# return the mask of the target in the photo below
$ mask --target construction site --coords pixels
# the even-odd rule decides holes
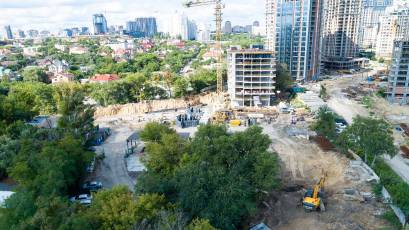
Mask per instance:
[[[361,103],[374,93],[373,85],[363,81],[363,76],[336,76],[317,84],[302,85],[307,91],[299,94],[291,103],[278,101],[275,89],[275,61],[272,53],[263,51],[261,46],[245,50],[238,47],[228,52],[228,93],[224,94],[222,71],[221,18],[223,5],[220,0],[213,1],[187,1],[186,7],[214,5],[216,20],[215,48],[219,51],[217,63],[217,92],[177,99],[157,100],[123,105],[116,105],[97,109],[95,116],[96,124],[112,129],[112,137],[97,150],[104,153],[108,159],[97,172],[95,177],[106,185],[127,184],[133,191],[138,172],[145,170],[140,158],[144,151],[143,142],[139,139],[138,134],[148,122],[152,121],[169,124],[184,138],[193,137],[200,124],[222,124],[227,126],[230,132],[241,131],[252,125],[259,125],[272,140],[271,151],[278,154],[281,164],[281,173],[282,187],[277,191],[271,191],[268,199],[261,203],[255,215],[246,220],[245,229],[263,222],[270,229],[294,230],[303,229],[335,229],[339,230],[382,229],[393,229],[387,221],[381,217],[390,208],[373,194],[373,185],[380,180],[373,171],[351,153],[350,156],[337,152],[329,141],[313,132],[310,127],[314,120],[314,114],[322,106],[326,105],[342,117],[350,124],[357,115],[366,116],[377,114],[398,124],[409,124],[409,116],[405,117],[409,112],[407,108],[398,107],[391,112],[391,107],[381,100],[371,103]],[[402,152],[408,155],[409,147],[405,147],[405,140],[396,135],[397,144],[402,146]],[[323,86],[328,90],[328,98],[322,99],[319,95]],[[131,139],[132,150],[130,155],[128,143]],[[408,132],[407,126],[401,126],[403,132]],[[401,174],[409,175],[403,168]],[[126,153],[125,160],[122,153]]]
[[[260,125],[272,140],[271,151],[277,153],[281,161],[281,166],[282,189],[272,194],[269,199],[260,205],[258,214],[248,221],[249,226],[263,222],[272,229],[379,229],[384,227],[388,230],[389,224],[380,217],[387,209],[386,205],[376,199],[372,191],[372,183],[380,179],[374,177],[370,169],[366,168],[358,161],[353,160],[335,151],[329,143],[319,138],[313,138],[317,135],[308,128],[314,120],[313,113],[305,109],[295,109],[289,105],[283,104],[266,107],[250,107],[243,109],[226,109],[224,103],[219,94],[215,93],[179,100],[157,101],[107,107],[98,109],[95,114],[96,122],[102,127],[109,127],[112,131],[112,139],[100,147],[110,160],[101,170],[102,175],[96,177],[107,185],[114,185],[118,183],[128,184],[132,190],[136,179],[134,171],[144,170],[137,153],[124,161],[123,154],[126,150],[126,141],[132,133],[138,133],[144,126],[148,122],[154,121],[169,124],[182,135],[193,136],[197,129],[198,124],[214,123],[228,125],[230,132],[241,131],[250,125]],[[305,193],[317,183],[323,175],[325,170],[325,182],[322,189],[323,196],[322,201],[325,205],[325,212],[306,212],[303,207],[302,200]],[[177,122],[183,118],[190,122],[186,127]],[[187,119],[189,113],[194,114],[194,122]],[[141,141],[135,140],[141,145]]]

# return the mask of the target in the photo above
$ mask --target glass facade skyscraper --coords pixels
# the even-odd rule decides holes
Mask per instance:
[[[94,14],[93,16],[94,34],[98,35],[102,34],[106,34],[108,32],[108,28],[106,19],[103,14]]]
[[[138,18],[134,21],[130,21],[126,23],[127,32],[131,35],[135,36],[136,37],[152,37],[157,34],[157,25],[156,18],[152,17],[147,17],[149,18]]]
[[[277,13],[267,12],[267,15],[272,14],[274,19],[267,23],[267,31],[272,30],[269,27],[275,26],[275,36],[268,39],[275,39],[275,43],[274,48],[278,62],[286,64],[294,80],[302,82],[318,79],[320,72],[320,56],[321,34],[321,23],[323,0],[296,0],[292,1],[284,0],[278,0],[273,3],[275,6],[266,9],[275,9]]]

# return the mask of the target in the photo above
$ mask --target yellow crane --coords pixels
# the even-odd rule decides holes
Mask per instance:
[[[303,201],[303,206],[305,210],[314,211],[320,210],[321,211],[325,211],[325,208],[323,200],[322,201],[323,191],[324,185],[327,175],[326,173],[323,173],[323,175],[317,184],[314,185],[313,188],[307,190],[307,191],[304,196]]]
[[[200,6],[215,5],[216,29],[215,39],[216,43],[216,49],[218,53],[217,62],[217,93],[221,94],[223,91],[223,79],[222,58],[222,46],[221,42],[222,38],[222,10],[224,7],[221,0],[191,0],[184,3],[184,6],[188,8]]]

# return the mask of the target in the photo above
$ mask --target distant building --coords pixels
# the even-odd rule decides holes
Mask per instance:
[[[11,27],[12,26],[8,25],[4,27],[5,31],[5,38],[9,40],[12,40],[13,38],[13,34],[11,28]]]
[[[390,72],[390,75],[388,79],[388,88],[387,97],[389,102],[404,105],[409,104],[409,44],[409,40],[407,39],[401,41],[394,41],[392,64]]]
[[[198,30],[196,23],[193,21],[188,20],[188,40],[196,40],[197,28]]]
[[[75,77],[73,74],[69,73],[56,73],[51,79],[52,84],[66,83],[74,81]]]
[[[41,54],[40,50],[41,48],[41,46],[34,46],[30,47],[24,47],[23,50],[23,55],[26,56],[36,56]]]
[[[197,28],[196,24],[192,21],[191,22],[185,14],[180,14],[176,12],[176,13],[172,15],[169,26],[169,33],[172,38],[180,38],[183,40],[194,40],[196,35]]]
[[[275,97],[275,82],[276,74],[274,52],[260,49],[242,49],[239,47],[232,47],[228,52],[228,92],[230,96],[232,107],[255,106],[268,106],[272,105],[273,100]]]
[[[260,22],[258,21],[254,21],[252,26],[259,27],[260,26]]]
[[[358,58],[359,44],[358,46],[361,15],[362,11],[362,0],[328,0],[324,2],[325,4],[325,10],[323,30],[322,59],[324,64],[327,69],[354,69],[362,67],[363,64],[363,60]]]
[[[156,18],[152,17],[148,17],[146,18],[138,18],[134,21],[128,21],[126,24],[126,29],[127,33],[133,36],[138,37],[152,37],[156,35],[157,33],[157,25]]]
[[[225,34],[231,34],[232,32],[232,25],[230,21],[226,21],[224,26],[223,31]]]
[[[63,37],[67,37],[71,38],[73,35],[73,31],[70,29],[63,29],[65,30],[61,31],[61,36]]]
[[[93,18],[94,34],[96,35],[107,34],[108,30],[107,21],[104,15],[102,14],[95,14],[94,13]]]
[[[50,31],[44,30],[40,32],[40,36],[43,38],[51,37],[49,36],[51,35]]]
[[[209,42],[211,40],[210,35],[211,32],[210,31],[207,26],[203,23],[200,23],[197,30],[196,40],[202,42]]]
[[[61,60],[54,60],[51,65],[48,66],[48,71],[55,74],[62,73],[68,71],[70,67],[68,63],[64,60],[60,61]]]
[[[245,27],[246,33],[247,33],[251,34],[252,32],[252,30],[253,26],[251,25],[246,25]]]
[[[238,34],[239,33],[245,33],[247,32],[246,28],[242,26],[237,25],[232,28],[232,33]]]
[[[81,27],[81,30],[80,35],[89,35],[90,33],[89,28],[87,27]]]
[[[118,75],[116,74],[97,74],[95,75],[89,79],[89,82],[92,83],[101,83],[101,84],[110,82],[115,81],[120,79]]]
[[[36,38],[40,35],[39,34],[38,30],[28,30],[28,36],[31,38]]]
[[[59,44],[55,44],[54,46],[57,50],[61,50],[59,51],[65,52],[69,50],[68,47],[68,45]]]
[[[392,4],[391,0],[384,1],[374,0],[363,0],[363,10],[361,14],[361,24],[359,38],[359,46],[364,49],[375,49],[376,45],[377,37],[379,32],[380,22],[380,18],[386,15],[386,9]]]
[[[25,38],[26,37],[24,31],[22,30],[18,30],[18,37],[21,38]]]
[[[89,52],[89,49],[85,47],[79,46],[73,46],[69,48],[69,53],[71,54],[75,54],[79,55],[81,54],[85,54]]]
[[[395,40],[401,40],[405,38],[409,37],[409,6],[405,7],[390,8],[390,11],[387,12],[386,15],[380,17],[380,23],[379,32],[377,36],[376,45],[376,55],[378,58],[391,59],[392,57],[393,48]]]

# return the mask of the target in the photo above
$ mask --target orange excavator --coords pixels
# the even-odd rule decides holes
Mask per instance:
[[[325,206],[323,200],[323,191],[324,185],[327,175],[326,173],[323,173],[323,175],[317,184],[314,185],[313,188],[308,189],[304,196],[303,201],[302,203],[305,210],[310,211],[325,211]]]

